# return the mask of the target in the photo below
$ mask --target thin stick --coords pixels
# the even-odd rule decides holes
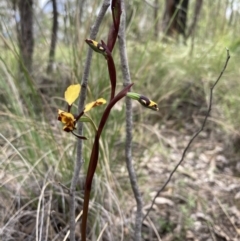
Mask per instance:
[[[132,103],[130,98],[126,97],[126,142],[125,149],[126,163],[132,188],[136,202],[137,206],[135,225],[135,229],[134,238],[135,241],[141,241],[142,216],[142,205],[143,207],[142,198],[138,186],[136,174],[133,166],[132,159],[132,122]],[[128,62],[126,50],[125,24],[125,19],[126,17],[124,0],[121,0],[122,11],[119,32],[119,47],[121,62],[121,66],[124,82],[124,86],[125,86],[131,83],[131,79],[130,74]]]
[[[152,228],[156,236],[158,241],[162,241],[162,240],[159,234],[158,233],[156,226],[154,224],[149,217],[147,217],[148,221]]]
[[[98,238],[97,241],[100,241],[103,234],[108,225],[108,223],[105,223],[104,227],[103,228],[100,233]]]
[[[77,223],[79,219],[82,215],[82,211],[83,213],[82,209],[76,218],[75,221],[75,223]],[[68,230],[63,240],[64,241],[66,241],[70,233],[70,230]]]
[[[196,138],[203,130],[205,126],[210,113],[211,112],[213,95],[213,91],[215,87],[218,83],[222,76],[228,64],[229,59],[230,59],[229,51],[227,48],[227,55],[225,63],[221,72],[219,76],[210,89],[210,95],[208,111],[207,112],[201,127],[192,137],[188,143],[186,147],[183,152],[182,156],[180,160],[173,170],[170,174],[168,178],[162,187],[160,188],[152,201],[151,205],[144,217],[143,220],[143,222],[148,215],[149,215],[150,211],[151,211],[156,199],[159,195],[165,188],[171,180],[171,179],[173,175],[184,160],[185,156],[191,145]]]
[[[82,157],[82,149],[83,143],[81,139],[77,139],[77,156],[74,169],[74,172],[71,183],[70,209],[70,241],[75,241],[75,192],[77,183],[79,176],[80,170],[83,162]],[[90,69],[92,57],[92,49],[90,48],[89,47],[88,51],[81,83],[81,91],[78,106],[78,110],[79,112],[84,108],[85,98],[86,100],[87,90],[88,80]],[[110,0],[104,0],[99,13],[91,29],[90,37],[91,39],[95,39],[99,30],[99,28],[105,15],[107,10],[110,5]],[[83,134],[83,123],[80,122],[78,125],[78,133],[81,137]]]

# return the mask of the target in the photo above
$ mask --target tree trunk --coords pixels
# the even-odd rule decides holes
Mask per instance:
[[[157,40],[158,36],[158,31],[159,33],[158,24],[159,21],[158,20],[158,14],[159,10],[158,12],[159,5],[158,7],[159,3],[158,1],[160,0],[155,0],[154,13],[154,35]]]
[[[49,54],[49,60],[47,69],[47,73],[51,73],[52,71],[53,64],[55,55],[55,51],[57,39],[58,23],[58,14],[56,0],[52,0],[53,14],[52,35],[51,33],[51,42]]]
[[[175,36],[179,34],[182,34],[185,38],[185,34],[187,19],[187,13],[189,0],[166,0],[165,3],[166,8],[165,9],[163,20],[163,27],[164,33],[168,36]]]
[[[201,9],[203,0],[196,0],[196,2],[195,7],[193,20],[189,28],[188,34],[186,35],[186,39],[187,38],[192,35],[193,35],[194,32],[196,27],[199,16]]]
[[[188,6],[189,0],[184,0],[180,1],[178,0],[179,4],[180,4],[180,8],[178,12],[178,19],[177,23],[178,33],[182,34],[185,38],[186,35],[186,31],[185,33],[186,29],[187,21],[187,16]]]
[[[21,59],[22,63],[20,65],[20,69],[22,69],[22,64],[24,65],[27,70],[31,73],[32,69],[32,60],[34,48],[33,24],[33,0],[20,0],[18,1],[18,5],[20,16],[20,20],[17,26],[18,37],[20,54]]]
[[[83,21],[83,17],[84,9],[85,1],[87,0],[80,0],[79,5],[79,20],[81,24]]]

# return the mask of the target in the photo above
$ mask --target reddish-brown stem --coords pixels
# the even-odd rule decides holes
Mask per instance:
[[[97,165],[98,161],[99,149],[99,139],[103,129],[106,123],[111,110],[114,105],[127,94],[133,84],[129,84],[112,99],[106,108],[102,116],[101,120],[99,124],[98,130],[96,134],[93,146],[89,164],[86,180],[84,198],[83,211],[82,222],[81,227],[82,241],[86,241],[86,234],[87,222],[88,210],[90,195],[92,182],[93,178]]]

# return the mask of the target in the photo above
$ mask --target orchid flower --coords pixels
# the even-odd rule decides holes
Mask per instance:
[[[87,139],[86,137],[77,135],[77,134],[73,132],[76,128],[76,124],[77,122],[84,114],[86,112],[97,106],[99,106],[106,103],[106,100],[102,98],[98,99],[97,100],[87,104],[81,112],[77,115],[75,115],[70,112],[71,110],[72,105],[79,95],[81,90],[81,88],[80,84],[75,84],[77,85],[70,85],[65,92],[64,97],[66,101],[68,104],[68,110],[64,111],[60,109],[58,111],[58,120],[64,124],[63,129],[64,131],[69,132],[70,132],[76,136],[81,139]]]
[[[141,105],[147,108],[157,111],[159,110],[157,103],[155,103],[155,102],[151,100],[147,97],[143,95],[141,95],[137,93],[132,92],[128,92],[127,95],[129,98],[137,100]]]

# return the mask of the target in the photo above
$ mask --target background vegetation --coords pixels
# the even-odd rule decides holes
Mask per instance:
[[[239,1],[204,1],[202,7],[194,34],[185,41],[182,35],[175,37],[164,39],[161,26],[165,6],[163,1],[156,2],[133,0],[127,2],[127,49],[132,80],[134,84],[134,91],[149,96],[159,104],[159,112],[151,112],[134,103],[133,155],[139,183],[144,202],[144,212],[148,208],[156,192],[162,185],[180,158],[183,150],[190,138],[200,127],[207,109],[210,88],[222,69],[226,56],[226,47],[230,50],[231,59],[225,73],[215,90],[212,112],[206,127],[200,137],[195,141],[184,162],[165,191],[157,199],[153,210],[143,224],[143,240],[239,240],[240,221],[239,150],[240,144],[239,117],[239,78],[240,74]],[[1,128],[0,179],[0,237],[4,240],[62,240],[68,228],[69,196],[68,190],[73,172],[76,147],[75,137],[62,131],[62,127],[56,119],[57,109],[65,105],[63,94],[68,84],[80,82],[88,47],[84,41],[88,37],[90,28],[101,5],[101,1],[72,1],[68,0],[58,4],[58,37],[54,62],[51,71],[47,71],[49,61],[52,21],[51,4],[42,5],[40,1],[35,1],[33,14],[34,50],[31,72],[22,67],[23,60],[20,56],[16,26],[19,21],[19,14],[10,1],[3,1],[0,15],[1,19],[0,64],[0,124]],[[135,205],[126,170],[124,152],[124,102],[122,101],[113,110],[101,138],[100,161],[94,181],[88,232],[90,240],[97,240],[104,225],[108,224],[101,240],[131,240],[135,209]],[[107,71],[102,56],[94,55],[89,80],[88,100],[109,96],[110,88]],[[77,216],[81,210],[84,179],[93,140],[89,137],[84,146],[84,167],[77,191]],[[105,17],[98,36],[98,40],[107,38],[111,17],[110,13]],[[118,78],[118,90],[123,86],[117,47],[114,52]],[[189,1],[187,28],[193,20],[195,1]],[[97,124],[103,109],[99,108],[89,114]],[[92,128],[86,125],[84,130],[87,137],[93,136]],[[150,5],[158,3],[157,15],[153,16],[156,9]],[[159,33],[156,37],[156,22]]]

